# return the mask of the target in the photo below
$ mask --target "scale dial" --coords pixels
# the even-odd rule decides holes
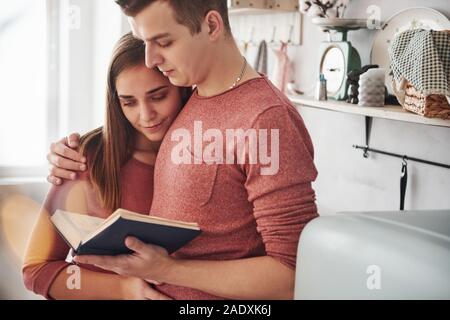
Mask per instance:
[[[322,56],[320,67],[320,73],[324,74],[325,78],[327,81],[327,92],[329,96],[335,96],[339,91],[344,84],[346,79],[346,69],[345,56],[343,52],[339,47],[332,45],[325,50]]]

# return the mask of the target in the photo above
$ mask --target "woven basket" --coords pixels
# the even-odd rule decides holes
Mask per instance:
[[[446,97],[447,96],[441,95],[433,94],[425,96],[418,91],[408,82],[406,85],[405,96],[403,108],[409,111],[422,115],[426,117],[433,118],[450,119],[450,106]]]
[[[450,97],[443,95],[433,94],[425,96],[407,81],[404,79],[399,85],[393,79],[392,87],[397,99],[404,109],[426,117],[433,118],[450,119]],[[443,32],[450,33],[450,30],[444,30]]]

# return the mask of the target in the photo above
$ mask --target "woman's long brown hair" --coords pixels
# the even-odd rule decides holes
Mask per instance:
[[[145,63],[145,46],[143,42],[133,37],[130,32],[121,38],[115,47],[109,67],[108,76],[106,98],[106,117],[104,126],[91,131],[82,136],[80,140],[80,152],[87,156],[90,179],[96,190],[99,194],[103,207],[113,211],[119,208],[121,199],[120,176],[120,170],[123,164],[131,158],[134,149],[135,137],[135,130],[126,118],[123,113],[117,93],[116,86],[116,81],[120,73],[126,69],[134,67]],[[183,106],[188,99],[191,92],[190,88],[180,88]]]

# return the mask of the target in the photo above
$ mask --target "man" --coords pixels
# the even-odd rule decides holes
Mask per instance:
[[[155,183],[151,215],[172,219],[197,222],[203,233],[189,244],[170,256],[162,248],[145,244],[134,238],[127,238],[126,245],[136,253],[130,255],[111,257],[79,256],[76,261],[93,264],[123,274],[164,283],[155,287],[161,293],[175,299],[292,299],[295,280],[296,253],[300,234],[305,224],[317,216],[314,191],[311,186],[317,175],[313,160],[312,142],[301,118],[287,98],[268,81],[249,66],[234,42],[229,25],[226,0],[116,0],[129,19],[134,36],[146,42],[146,67],[158,67],[170,80],[172,84],[180,86],[196,86],[196,91],[173,124],[162,143],[155,166]],[[83,166],[82,156],[69,148],[77,145],[77,134],[52,145],[49,161],[54,164],[50,181],[56,183],[55,179],[68,178]],[[243,132],[245,141],[239,140]]]

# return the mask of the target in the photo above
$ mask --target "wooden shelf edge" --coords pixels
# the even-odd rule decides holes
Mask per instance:
[[[229,8],[228,12],[230,16],[247,15],[264,15],[268,14],[285,13],[289,13],[300,12],[297,10],[291,10],[273,9],[253,8]]]
[[[404,110],[401,106],[389,105],[380,108],[368,107],[363,107],[351,104],[341,101],[332,100],[322,101],[318,101],[310,97],[302,96],[294,96],[290,95],[289,98],[295,105],[322,109],[359,115],[392,120],[442,127],[450,127],[450,120],[446,120],[434,118],[427,118]]]

